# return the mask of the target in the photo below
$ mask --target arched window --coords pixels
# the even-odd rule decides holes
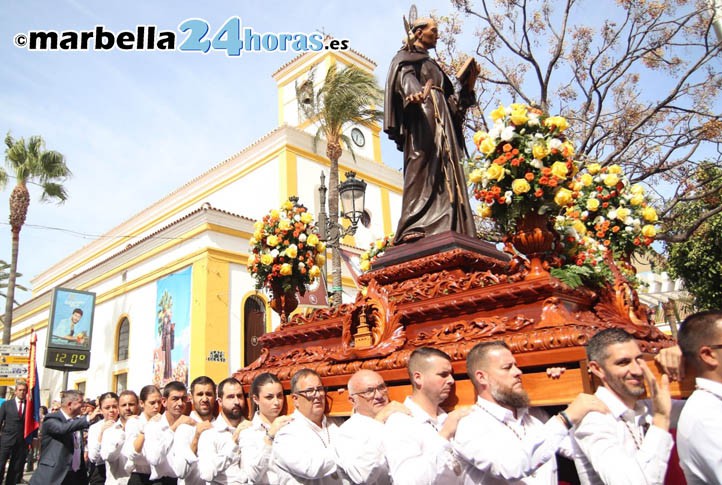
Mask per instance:
[[[128,359],[129,342],[129,328],[130,324],[127,317],[123,317],[119,325],[117,336],[116,361],[122,361]]]
[[[253,362],[260,356],[261,348],[258,338],[265,333],[265,304],[259,297],[251,296],[245,301],[244,308],[244,367],[249,365]]]

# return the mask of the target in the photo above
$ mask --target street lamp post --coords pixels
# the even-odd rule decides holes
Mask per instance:
[[[321,172],[321,182],[319,187],[320,205],[318,221],[319,233],[319,239],[325,242],[332,251],[332,266],[331,297],[330,302],[333,307],[342,303],[342,284],[340,256],[340,242],[343,237],[355,234],[365,207],[365,196],[366,182],[355,178],[356,172],[346,172],[346,180],[338,185],[338,191],[341,204],[341,215],[350,221],[350,225],[346,229],[339,222],[339,214],[326,214],[327,189],[325,182],[325,174]]]

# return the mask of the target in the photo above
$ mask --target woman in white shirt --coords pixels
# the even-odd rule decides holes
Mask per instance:
[[[255,378],[251,386],[251,395],[254,413],[250,427],[241,432],[239,438],[239,445],[241,452],[241,461],[242,467],[248,478],[249,483],[260,484],[279,483],[270,462],[273,439],[277,431],[290,421],[290,416],[281,416],[285,402],[284,392],[280,381],[276,375],[269,373],[262,373]]]
[[[119,417],[118,396],[112,392],[108,392],[101,395],[98,399],[98,405],[100,406],[103,420],[99,421],[91,426],[88,431],[88,442],[87,440],[88,459],[90,466],[90,472],[89,485],[104,485],[106,480],[106,474],[105,463],[100,454],[101,443],[104,432],[115,424]]]
[[[150,466],[143,454],[144,434],[145,426],[153,417],[159,413],[161,405],[161,393],[155,385],[147,385],[140,390],[140,402],[142,411],[139,417],[127,421],[125,429],[125,442],[121,452],[127,460],[125,470],[130,473],[129,485],[161,484],[161,480],[151,481],[150,476],[151,471]]]

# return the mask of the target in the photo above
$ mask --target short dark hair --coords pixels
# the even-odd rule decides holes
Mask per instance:
[[[620,328],[609,328],[601,331],[591,337],[586,347],[587,357],[589,361],[594,361],[600,363],[604,361],[608,355],[607,348],[611,345],[636,340],[631,334]]]
[[[438,357],[446,360],[450,362],[452,360],[450,356],[444,352],[438,349],[430,347],[421,347],[416,349],[410,354],[407,365],[408,374],[413,388],[417,388],[413,378],[414,372],[426,370],[426,364],[428,359],[432,357]]]
[[[182,382],[178,381],[169,381],[163,388],[163,395],[162,393],[163,398],[168,398],[172,391],[187,393],[187,388]]]
[[[119,398],[117,394],[113,392],[107,392],[102,394],[98,397],[97,403],[102,406],[102,402],[107,399],[114,399],[118,402]]]
[[[269,372],[264,372],[255,377],[251,385],[251,396],[258,396],[260,392],[260,388],[267,384],[272,383],[281,383],[280,379],[274,374]]]
[[[82,401],[83,395],[80,391],[72,389],[62,392],[61,401],[61,405],[63,406],[69,403],[69,402]]]
[[[132,390],[126,389],[119,394],[119,398],[124,397],[122,396],[127,396],[129,395],[134,397],[136,402],[136,404],[139,400],[138,395]]]
[[[299,380],[305,377],[312,375],[318,377],[321,381],[321,376],[314,370],[307,368],[303,368],[295,373],[292,377],[290,384],[292,393],[296,393],[298,391],[297,386]]]
[[[82,317],[83,313],[82,309],[78,308],[75,308],[72,312],[72,314],[79,313]]]
[[[236,378],[232,377],[228,377],[220,382],[218,385],[217,389],[218,395],[219,398],[223,398],[224,394],[225,387],[230,384],[231,385],[238,385],[242,387],[241,383]]]
[[[704,345],[711,345],[715,343],[715,339],[722,335],[722,310],[708,310],[688,316],[682,323],[678,335],[678,343],[685,359],[692,363],[698,371],[703,370],[703,364],[698,354],[700,348]]]
[[[216,395],[216,385],[214,381],[210,377],[206,376],[198,376],[191,382],[190,389],[191,394],[193,394],[195,386],[200,385],[211,385],[213,389],[213,394]]]
[[[500,341],[494,341],[482,342],[474,346],[467,355],[466,364],[468,378],[469,377],[473,383],[475,383],[474,376],[475,371],[480,368],[486,359],[487,354],[494,349],[502,348],[510,350],[509,346],[504,341],[498,340]]]
[[[161,394],[160,390],[157,386],[150,384],[151,385],[147,385],[142,388],[139,395],[140,401],[146,401],[149,396],[153,394]]]

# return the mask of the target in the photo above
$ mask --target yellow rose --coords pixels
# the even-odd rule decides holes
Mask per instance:
[[[497,121],[502,119],[504,118],[506,114],[506,110],[504,106],[500,105],[499,107],[491,112],[490,116],[493,121]]]
[[[567,140],[567,141],[563,142],[562,146],[564,151],[565,156],[569,157],[573,157],[575,152],[574,147],[574,146],[571,142]]]
[[[624,208],[620,208],[615,212],[617,213],[617,217],[620,221],[624,221],[631,213],[630,209]]]
[[[273,264],[274,259],[271,255],[266,253],[261,256],[260,261],[263,265],[269,266],[269,265]]]
[[[270,212],[270,217],[273,219],[277,219],[279,216],[279,211],[275,209],[272,209]]]
[[[500,165],[496,164],[491,164],[486,171],[486,175],[488,179],[492,180],[501,181],[505,176],[505,171]]]
[[[659,219],[658,218],[656,211],[653,207],[647,207],[643,208],[641,213],[643,218],[647,221],[650,222],[655,222]]]
[[[600,200],[595,198],[591,198],[587,200],[586,206],[587,210],[592,211],[597,211],[600,205]]]
[[[293,208],[293,205],[291,201],[290,200],[286,200],[281,206],[281,209],[285,210],[289,210]]]
[[[492,210],[490,206],[486,204],[484,204],[479,207],[479,215],[484,218],[490,218],[492,214]]]
[[[583,188],[583,184],[579,181],[575,181],[572,186],[572,190],[576,192],[578,192],[582,190]]]
[[[622,172],[622,168],[621,166],[617,164],[609,165],[607,169],[608,173],[617,174],[621,174]]]
[[[303,224],[308,224],[312,222],[313,221],[313,217],[311,213],[309,212],[305,212],[301,214],[301,222],[305,223]]]
[[[633,206],[637,206],[641,205],[644,201],[644,195],[642,194],[635,194],[637,195],[633,195],[630,199],[630,204]]]
[[[640,184],[635,184],[630,187],[630,192],[635,195],[642,195],[646,192],[645,191],[644,187]]]
[[[316,278],[320,276],[321,272],[319,266],[314,265],[314,266],[310,268],[309,273],[308,273],[311,278]]]
[[[279,222],[278,226],[282,231],[286,231],[290,230],[292,226],[291,225],[290,221],[287,219],[281,219]]]
[[[586,234],[587,230],[585,225],[582,221],[577,219],[572,223],[572,227],[580,236],[584,236]]]
[[[582,175],[580,179],[583,186],[588,187],[592,185],[593,181],[593,176],[588,173],[586,173]]]
[[[561,179],[565,179],[568,173],[568,168],[565,162],[553,162],[551,169],[551,173],[555,176]]]
[[[274,235],[270,235],[266,238],[266,242],[268,246],[273,247],[277,246],[280,242],[278,237]]]
[[[317,254],[315,260],[316,265],[321,266],[325,263],[326,259],[324,255],[322,254]]]
[[[483,131],[477,131],[473,136],[473,142],[475,146],[479,147],[480,143],[489,136],[488,135],[487,133]]]
[[[283,263],[280,268],[280,274],[284,276],[287,276],[292,274],[292,269],[293,271],[292,265],[288,263]]]
[[[263,236],[262,235],[262,231],[260,230],[256,230],[253,234],[253,239],[255,239],[257,241],[261,240]]]
[[[586,166],[588,171],[591,175],[595,175],[600,172],[602,166],[598,163],[592,163]]]
[[[469,175],[469,178],[470,182],[474,183],[478,183],[482,182],[483,174],[482,170],[477,168],[478,169],[474,169]]]
[[[307,237],[307,241],[306,242],[308,246],[310,246],[314,247],[319,243],[319,239],[317,235],[313,233]]]
[[[525,109],[513,109],[511,113],[510,118],[513,124],[517,126],[522,125],[528,121],[527,110]]]
[[[610,187],[614,187],[618,184],[619,180],[619,177],[615,174],[610,173],[606,175],[605,174],[603,181],[606,186]]]
[[[652,225],[646,225],[642,227],[642,235],[646,237],[653,238],[655,237],[657,233],[656,228]]]
[[[297,247],[294,243],[286,248],[285,253],[286,256],[293,259],[297,257]]]
[[[325,252],[326,248],[326,244],[324,242],[320,242],[315,246],[317,251],[320,253]]]
[[[532,152],[534,158],[540,160],[541,160],[549,154],[549,151],[547,147],[546,142],[542,141],[533,145]]]
[[[489,137],[488,137],[483,140],[479,146],[479,150],[486,155],[491,155],[489,154],[493,153],[496,148],[496,143]]]
[[[558,116],[552,116],[544,120],[544,125],[549,128],[555,127],[560,132],[566,130],[569,126],[567,121],[564,117]]]
[[[565,188],[560,188],[557,192],[554,198],[555,203],[560,206],[565,206],[569,204],[572,200],[572,192]]]
[[[512,183],[512,190],[516,195],[520,195],[528,192],[531,188],[528,182],[524,179],[515,179]]]
[[[366,260],[360,262],[360,269],[365,272],[366,271],[367,271],[371,268],[371,264],[370,261]]]
[[[368,251],[366,251],[360,254],[360,259],[361,261],[368,260],[370,256]]]
[[[384,245],[384,241],[382,240],[376,240],[374,243],[376,249],[382,249]]]
[[[254,224],[254,228],[257,230],[262,230],[264,225],[263,221],[256,221]]]

